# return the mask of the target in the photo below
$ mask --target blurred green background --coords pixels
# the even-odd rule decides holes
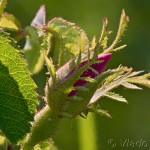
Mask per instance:
[[[7,8],[7,11],[15,15],[21,22],[23,27],[30,24],[41,4],[45,4],[47,11],[47,21],[58,16],[75,23],[86,31],[90,40],[95,35],[99,36],[102,24],[101,18],[106,16],[109,20],[109,27],[116,33],[118,26],[121,10],[124,8],[127,14],[130,18],[129,26],[122,41],[128,45],[125,49],[120,52],[114,54],[107,68],[114,68],[119,66],[120,64],[132,67],[136,70],[146,70],[146,72],[150,71],[150,0],[132,0],[128,1],[124,0],[73,0],[75,1],[67,0],[9,0],[9,4]],[[57,146],[61,150],[109,150],[113,149],[118,150],[141,150],[145,149],[146,150],[150,149],[150,90],[146,89],[143,91],[130,91],[122,88],[118,91],[129,100],[129,105],[106,99],[102,99],[101,104],[102,108],[108,110],[113,117],[111,120],[104,117],[93,115],[86,120],[81,119],[71,120],[66,120],[60,128],[54,140]],[[42,71],[33,77],[38,86],[37,90],[42,96],[45,78]],[[120,141],[124,142],[125,140],[128,140],[123,147]],[[142,140],[141,144],[135,145],[138,140]],[[133,144],[129,145],[132,140]],[[95,142],[95,146],[91,144]]]

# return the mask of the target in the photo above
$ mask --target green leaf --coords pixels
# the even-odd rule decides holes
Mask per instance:
[[[72,71],[75,67],[76,66],[75,59],[71,59],[71,60],[67,62],[67,63],[57,70],[56,74],[57,78],[57,81],[58,83],[64,79],[70,71]]]
[[[112,118],[112,117],[108,112],[107,110],[99,109],[95,108],[91,108],[91,107],[87,109],[89,110],[87,111],[92,112],[99,115],[104,116],[108,118]]]
[[[6,6],[7,2],[7,0],[1,0],[0,3],[0,16],[1,16]]]
[[[41,43],[39,38],[38,31],[35,27],[26,27],[26,29],[25,30],[28,36],[27,35],[26,43],[24,49],[24,55],[26,60],[28,64],[28,69],[32,72],[30,73],[35,74],[37,73],[42,69],[44,62],[44,58],[40,51],[41,49]]]
[[[109,98],[114,97],[114,99],[115,99],[114,95],[108,95],[108,92],[112,91],[115,87],[116,88],[121,85],[127,88],[132,89],[136,89],[140,90],[143,89],[135,85],[134,84],[138,84],[141,85],[146,86],[150,88],[150,82],[149,77],[150,79],[150,73],[143,75],[139,75],[144,71],[138,71],[132,72],[132,68],[122,67],[118,67],[118,68],[113,70],[114,74],[110,75],[105,81],[101,87],[97,90],[91,99],[89,104],[91,105],[91,104],[95,103],[103,96],[107,96],[111,97]],[[127,100],[120,99],[122,100],[125,102]],[[120,98],[118,96],[118,101]],[[117,98],[117,95],[115,95],[116,96]]]
[[[47,34],[45,34],[41,28],[42,25],[45,25],[46,16],[45,5],[42,5],[38,11],[31,24],[32,25],[25,28],[25,32],[27,33],[26,43],[24,48],[25,52],[25,57],[28,63],[28,67],[30,71],[34,74],[38,73],[43,67],[44,63],[44,58],[40,51],[41,49],[45,49],[43,50],[48,51],[48,44],[50,44],[49,37],[48,39]]]
[[[84,31],[79,28],[80,27],[75,26],[75,24],[67,21],[61,18],[55,18],[48,22],[47,32],[48,31],[51,33],[53,38],[56,39],[55,42],[57,41],[57,43],[54,43],[54,39],[53,41],[52,41],[55,46],[54,48],[52,45],[51,49],[51,53],[55,54],[54,55],[54,60],[59,60],[59,62],[61,62],[60,66],[61,66],[67,62],[67,61],[71,59],[72,56],[76,56],[81,52],[85,50],[89,47],[89,42],[87,37]],[[65,57],[63,61],[62,63],[61,60],[64,56]]]
[[[54,86],[56,82],[56,74],[55,65],[54,67],[53,62],[51,58],[49,59],[46,55],[45,53],[44,55],[44,51],[43,53],[45,60],[47,66],[50,74],[53,80]]]
[[[108,92],[103,95],[114,100],[116,100],[122,102],[127,103],[127,100],[125,98],[118,94],[112,92]]]
[[[95,47],[97,43],[96,42],[96,37],[94,36],[91,42],[91,47]]]
[[[125,45],[121,46],[118,48],[116,48],[115,47],[120,41],[122,36],[123,36],[124,33],[127,27],[129,20],[129,18],[126,14],[124,10],[122,10],[122,15],[121,13],[119,28],[115,39],[111,45],[106,49],[105,48],[104,53],[106,53],[113,52],[114,50],[115,49],[115,50],[116,51],[125,47]]]
[[[150,89],[150,82],[149,77],[150,79],[150,73],[147,74],[135,77],[130,78],[129,77],[128,82],[137,84],[149,87]]]
[[[143,89],[133,84],[126,82],[122,83],[121,85],[129,89],[135,89],[139,90]]]
[[[81,91],[77,91],[77,94],[74,96],[72,96],[69,97],[70,103],[71,104],[66,105],[68,106],[63,109],[70,114],[72,114],[74,116],[78,115],[84,111],[84,108],[86,108],[92,97],[94,92],[96,92],[97,89],[105,78],[112,72],[108,71],[96,77],[95,78],[93,83],[93,81],[91,82],[92,81],[87,82],[84,86],[85,88],[90,89],[85,91],[84,92],[80,90]],[[71,101],[71,98],[74,98],[75,96],[77,97],[78,97],[82,100],[78,100],[74,101],[73,99]]]
[[[113,33],[111,32],[113,31],[109,31],[108,28],[108,22],[107,18],[103,18],[103,24],[100,38],[99,39],[99,43],[103,48],[103,49],[107,48],[108,38],[109,34]]]
[[[24,137],[30,130],[30,126],[31,126],[30,122],[33,121],[33,114],[36,110],[36,105],[38,101],[37,96],[34,90],[36,86],[30,76],[29,72],[26,68],[26,64],[23,59],[19,54],[18,50],[14,48],[10,43],[14,42],[9,40],[7,35],[3,34],[5,35],[0,35],[0,121],[0,128],[2,131],[6,136],[12,143],[16,143],[20,140],[24,138]]]
[[[4,13],[3,13],[1,18],[0,19],[0,27],[5,28],[12,30],[18,30],[22,27],[21,26],[18,20],[17,21],[17,17],[16,19],[12,14]]]

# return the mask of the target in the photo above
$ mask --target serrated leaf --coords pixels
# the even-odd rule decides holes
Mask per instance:
[[[32,27],[26,27],[26,29],[25,30],[28,35],[26,41],[26,43],[24,49],[24,55],[26,60],[28,64],[28,69],[32,72],[30,73],[35,74],[37,73],[42,69],[44,62],[44,58],[40,51],[41,49],[41,45],[38,34],[38,30],[36,28]]]
[[[102,22],[103,20],[103,24],[101,34],[99,40],[99,44],[102,44],[102,40],[103,41],[106,36],[107,38],[108,30],[108,22],[107,18],[103,18]]]
[[[1,0],[0,3],[0,16],[1,16],[6,6],[7,2],[7,0]]]
[[[114,100],[120,101],[121,102],[127,103],[127,100],[122,96],[118,94],[112,92],[108,92],[103,95]]]
[[[17,17],[16,19],[12,14],[4,13],[3,13],[1,18],[0,19],[0,27],[5,28],[12,30],[18,30],[22,27],[21,26],[18,20],[17,21]]]
[[[59,55],[66,53],[64,62],[59,66],[61,66],[67,62],[67,61],[71,59],[72,56],[75,56],[79,54],[81,49],[81,51],[82,51],[86,50],[89,46],[89,42],[87,37],[84,31],[82,30],[74,24],[65,20],[61,18],[55,18],[48,22],[48,30],[53,36],[53,38],[56,38],[58,43],[53,43],[58,46],[56,47],[51,47],[51,51],[53,51],[54,55],[54,60],[60,59],[57,57],[63,57]],[[64,51],[64,53],[61,53],[61,51]],[[69,57],[67,56],[68,54],[69,56]]]
[[[137,84],[149,87],[150,89],[150,80],[148,79],[143,75],[144,76],[139,76],[130,78],[129,77],[128,82]]]
[[[135,89],[139,90],[143,89],[133,84],[126,82],[122,83],[121,85],[129,89]]]
[[[135,71],[131,73],[128,77],[131,77],[136,76],[144,72],[145,71]]]
[[[122,84],[123,83],[127,81],[127,77],[126,77],[127,75],[126,74],[128,74],[129,71],[130,73],[130,70],[128,70],[128,72],[126,73],[125,73],[126,71],[126,69],[122,70],[124,69],[120,68],[116,69],[119,70],[113,74],[109,76],[108,77],[103,84],[94,94],[90,101],[89,105],[90,105],[96,102],[103,96],[108,92],[115,88],[116,88]]]
[[[141,90],[141,88],[133,84],[131,83],[133,83],[146,86],[150,88],[150,80],[148,79],[150,76],[150,74],[146,74],[142,76],[136,76],[143,72],[143,71],[132,72],[132,68],[122,67],[117,68],[119,69],[114,70],[114,74],[110,75],[105,81],[101,87],[97,90],[91,99],[89,105],[90,105],[96,102],[103,96],[108,92],[115,88],[116,88],[121,85],[125,86],[126,88],[135,89]]]
[[[104,50],[104,54],[105,53],[113,52],[115,47],[120,41],[120,40],[124,33],[127,27],[129,20],[129,18],[126,14],[124,10],[122,10],[122,14],[121,14],[119,27],[115,40],[113,42],[108,48]],[[120,48],[116,48],[118,49],[122,48],[121,46]]]
[[[23,59],[19,54],[18,50],[16,49],[11,45],[9,44],[13,41],[8,40],[5,35],[0,35],[0,128],[2,131],[6,136],[12,143],[16,143],[20,140],[24,138],[24,137],[30,130],[30,126],[31,126],[30,122],[33,121],[33,114],[36,110],[36,105],[38,101],[37,96],[34,90],[36,86],[32,79],[31,79],[29,71],[26,68],[26,64]]]

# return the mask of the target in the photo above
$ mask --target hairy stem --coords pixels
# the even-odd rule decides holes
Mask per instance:
[[[57,115],[52,112],[49,106],[47,106],[35,116],[35,122],[32,127],[31,132],[28,136],[23,146],[23,150],[31,150],[34,146],[40,142],[45,140],[51,137],[55,134],[60,123],[62,119],[57,116]]]

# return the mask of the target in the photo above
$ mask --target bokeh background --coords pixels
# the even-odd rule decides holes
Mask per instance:
[[[47,11],[47,21],[58,16],[75,23],[87,32],[89,39],[91,39],[94,35],[98,36],[102,26],[102,17],[107,17],[109,20],[109,27],[116,33],[118,26],[120,16],[122,9],[125,9],[127,14],[130,18],[129,27],[123,38],[122,42],[127,43],[128,46],[120,52],[114,54],[107,68],[113,68],[117,67],[121,64],[123,65],[132,66],[136,70],[145,70],[146,72],[150,71],[150,0],[132,0],[128,1],[124,0],[9,0],[9,4],[7,8],[7,11],[15,15],[21,22],[23,27],[29,25],[41,4],[45,4]],[[102,99],[101,103],[101,107],[109,111],[113,118],[111,119],[95,115],[90,115],[88,119],[84,120],[79,119],[71,120],[68,119],[63,123],[54,139],[55,143],[60,150],[109,150],[113,149],[118,150],[146,150],[150,149],[150,90],[146,89],[142,91],[130,91],[122,88],[118,91],[129,100],[129,104],[124,104],[107,99]],[[40,95],[43,95],[43,89],[45,82],[45,77],[43,74],[44,71],[42,71],[33,77],[38,87],[37,90]],[[141,144],[136,144],[139,140]],[[121,142],[125,142],[123,146]]]

